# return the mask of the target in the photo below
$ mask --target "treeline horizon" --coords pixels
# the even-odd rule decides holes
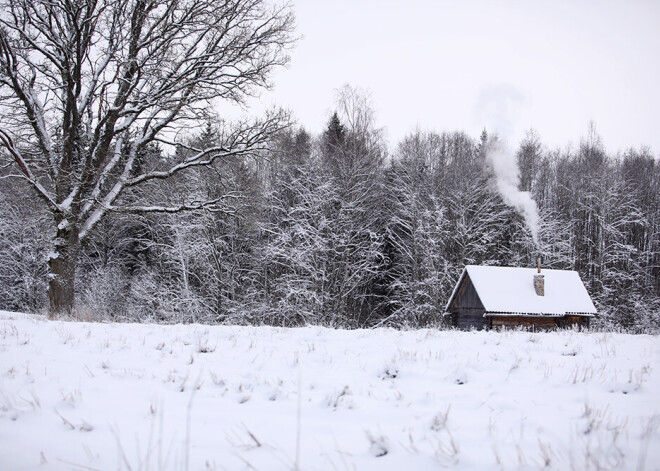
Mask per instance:
[[[346,328],[439,326],[447,300],[465,264],[533,267],[539,257],[544,268],[577,270],[600,313],[592,325],[639,332],[656,331],[660,324],[660,163],[648,148],[630,149],[623,154],[609,155],[593,127],[576,148],[548,149],[533,130],[512,150],[519,174],[518,190],[529,192],[539,208],[538,246],[522,216],[501,199],[487,155],[499,139],[485,131],[477,137],[460,132],[413,131],[390,151],[374,122],[372,110],[365,98],[349,91],[342,96],[323,133],[314,135],[295,125],[273,137],[268,147],[248,157],[228,157],[141,188],[138,200],[173,208],[194,201],[219,201],[210,209],[179,211],[111,212],[81,247],[76,282],[76,314],[89,319],[137,322],[199,322],[288,326],[317,325]],[[47,310],[48,257],[53,249],[48,217],[33,191],[21,181],[0,178],[0,309],[39,312]],[[222,144],[226,130],[220,122],[208,121],[204,130],[169,157],[155,144],[142,154],[135,172],[157,170],[185,157],[188,148],[209,148]],[[138,199],[136,194],[127,192],[123,203]]]

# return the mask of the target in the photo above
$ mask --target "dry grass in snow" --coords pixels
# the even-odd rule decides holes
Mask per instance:
[[[178,326],[52,322],[39,317],[0,312],[0,469],[17,470],[182,470],[225,469],[382,470],[454,468],[472,470],[497,469],[660,469],[660,348],[659,337],[601,333],[555,332],[548,333],[363,330],[343,331],[312,327],[299,329],[186,325]]]

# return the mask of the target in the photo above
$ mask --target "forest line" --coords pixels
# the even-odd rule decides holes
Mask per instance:
[[[518,191],[528,192],[538,207],[538,245],[522,215],[503,201],[488,152],[498,145],[498,137],[485,131],[476,139],[461,132],[412,132],[389,154],[380,130],[374,126],[373,111],[359,95],[346,93],[320,137],[294,126],[273,135],[266,149],[247,156],[228,156],[207,167],[195,168],[127,194],[124,201],[161,201],[162,211],[111,212],[82,247],[77,273],[76,304],[79,315],[104,320],[258,324],[293,326],[313,324],[347,328],[382,326],[409,327],[439,325],[446,302],[465,264],[533,266],[540,257],[545,268],[578,270],[600,313],[595,325],[646,331],[659,328],[660,305],[660,165],[649,149],[630,149],[622,155],[608,155],[594,128],[576,149],[547,149],[532,130],[513,153],[519,175]],[[4,310],[39,311],[46,308],[47,254],[52,248],[47,215],[27,188],[1,180],[0,294]],[[170,156],[155,144],[141,155],[137,172],[152,171],[186,159],[186,151],[220,146],[227,133],[220,123],[208,122],[204,130]],[[182,208],[185,201],[215,201],[213,207]]]

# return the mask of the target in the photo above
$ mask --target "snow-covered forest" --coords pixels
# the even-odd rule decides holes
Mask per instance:
[[[491,128],[476,137],[460,131],[415,130],[395,145],[388,145],[367,93],[349,86],[339,89],[323,132],[313,135],[291,114],[275,110],[261,118],[236,122],[224,121],[212,104],[240,104],[270,84],[273,70],[285,65],[294,40],[293,12],[255,0],[236,0],[218,9],[206,0],[167,3],[124,0],[117,2],[5,2],[0,33],[0,83],[2,87],[0,201],[0,309],[69,315],[92,320],[191,322],[288,326],[315,325],[350,328],[382,326],[415,327],[438,325],[451,290],[465,264],[533,266],[539,257],[544,267],[578,270],[600,313],[593,325],[644,331],[660,326],[660,163],[651,149],[637,146],[619,154],[607,151],[593,125],[577,146],[545,147],[542,136],[531,130],[522,142],[506,142]],[[495,154],[510,158],[505,192]],[[507,190],[525,198],[512,200]]]
[[[313,324],[338,327],[405,326],[437,325],[455,282],[466,264],[533,266],[538,255],[546,268],[577,269],[600,312],[596,325],[610,325],[639,331],[658,327],[660,311],[660,164],[647,149],[631,149],[622,155],[609,155],[594,132],[574,149],[547,149],[534,131],[514,150],[520,174],[519,190],[530,191],[539,208],[538,249],[521,214],[504,203],[495,186],[495,176],[485,156],[492,139],[485,131],[477,140],[461,132],[414,132],[389,153],[364,104],[349,93],[321,136],[312,136],[299,125],[274,136],[272,149],[247,158],[235,156],[144,190],[147,199],[175,203],[192,196],[201,201],[223,197],[221,208],[172,213],[136,214],[112,213],[84,246],[80,256],[76,309],[83,318],[109,320],[262,324],[292,326]],[[6,179],[1,181],[1,296],[3,309],[38,312],[46,306],[47,258],[53,234],[49,233],[47,215],[24,184]],[[215,146],[220,138],[219,124],[210,123],[190,143],[200,148]],[[143,156],[143,165],[156,168],[167,158],[156,145]]]
[[[226,195],[221,210],[149,215],[112,214],[82,249],[78,284],[79,307],[91,318],[141,321],[254,323],[292,326],[313,324],[348,327],[383,325],[422,326],[436,322],[464,264],[533,265],[537,250],[520,214],[505,204],[495,189],[484,158],[487,134],[476,140],[462,133],[415,132],[389,156],[375,128],[334,115],[323,136],[311,136],[301,128],[279,134],[273,151],[249,159],[233,158],[150,189],[171,201],[194,192],[200,200]],[[621,156],[609,156],[594,137],[569,151],[543,149],[541,139],[532,133],[517,149],[521,188],[531,192],[540,209],[539,243],[544,267],[578,270],[599,309],[601,322],[636,329],[658,326],[660,274],[660,166],[648,150],[632,150]],[[39,311],[45,307],[46,259],[52,237],[44,223],[48,217],[30,197],[30,191],[4,179],[2,183],[1,296],[4,310]],[[195,138],[199,146],[213,146],[217,137],[211,124],[206,131]],[[162,157],[157,147],[145,156],[145,165],[157,166]]]

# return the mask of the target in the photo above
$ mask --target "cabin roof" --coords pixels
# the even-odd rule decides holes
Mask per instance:
[[[576,271],[543,269],[540,274],[544,275],[545,296],[537,296],[533,284],[533,277],[538,271],[533,268],[482,266],[467,265],[464,270],[448,302],[445,310],[449,311],[451,305],[458,292],[459,287],[466,276],[470,279],[485,309],[487,315],[491,313],[499,313],[545,315],[561,316],[569,314],[591,315],[597,312],[585,287]]]

